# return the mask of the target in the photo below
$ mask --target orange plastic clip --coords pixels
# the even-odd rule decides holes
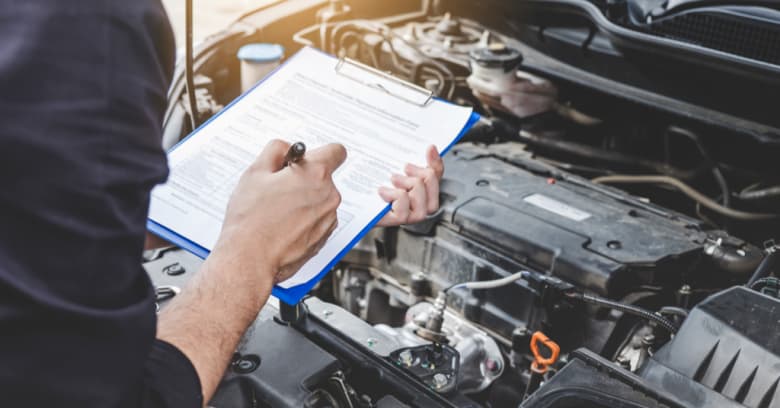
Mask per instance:
[[[532,336],[530,347],[535,359],[532,364],[532,369],[542,374],[546,372],[549,366],[556,362],[560,353],[560,348],[557,343],[548,338],[544,333],[537,331]],[[541,343],[550,350],[551,354],[548,358],[544,358],[539,351],[539,343]]]

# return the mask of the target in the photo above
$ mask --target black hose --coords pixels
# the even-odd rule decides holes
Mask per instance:
[[[706,166],[689,170],[680,169],[667,164],[617,152],[603,149],[581,143],[546,137],[524,130],[515,135],[520,141],[534,147],[550,150],[599,162],[622,166],[629,169],[640,169],[662,174],[685,180],[695,179],[704,171],[708,170]]]
[[[776,298],[780,298],[780,279],[773,277],[767,277],[758,280],[749,288],[763,294]]]
[[[727,208],[730,208],[731,204],[731,190],[725,177],[720,169],[715,165],[712,170],[713,176],[721,191],[722,201],[722,205]]]
[[[568,296],[596,305],[616,310],[642,318],[656,323],[674,335],[677,331],[677,327],[670,321],[662,316],[637,306],[625,304],[596,296],[579,293],[573,293]]]
[[[196,99],[194,82],[193,31],[193,9],[192,0],[185,0],[185,74],[186,90],[188,97],[188,103],[190,111],[190,123],[193,131],[197,128],[198,122],[198,112]]]
[[[668,176],[644,175],[615,175],[596,178],[590,181],[599,184],[650,184],[667,185],[675,188],[703,206],[723,216],[742,221],[762,221],[773,220],[780,218],[780,214],[758,213],[746,212],[725,207],[682,181],[676,178]]]
[[[686,137],[694,143],[700,154],[707,164],[712,167],[712,173],[717,185],[721,191],[722,199],[722,203],[724,207],[729,208],[731,203],[731,190],[726,179],[723,174],[718,164],[707,151],[698,135],[692,131],[676,126],[672,126],[668,128],[668,132],[673,132]]]
[[[753,274],[748,281],[746,285],[747,287],[751,287],[758,281],[769,276],[769,275],[775,268],[780,258],[780,255],[778,255],[778,250],[773,248],[773,249],[768,250],[767,254],[756,269]]]
[[[761,200],[767,198],[776,198],[780,197],[780,186],[775,186],[764,189],[758,190],[743,191],[737,196],[741,200]]]
[[[669,306],[665,306],[660,309],[658,313],[662,315],[670,315],[677,316],[683,318],[687,318],[688,314],[688,310],[679,307]]]

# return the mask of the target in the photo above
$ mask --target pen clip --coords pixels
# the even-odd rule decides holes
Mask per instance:
[[[433,92],[429,90],[396,77],[391,74],[384,72],[346,57],[340,58],[335,67],[335,71],[339,74],[363,85],[372,88],[377,89],[406,102],[421,107],[426,107],[433,99]],[[403,95],[399,92],[392,91],[386,86],[378,82],[372,82],[364,80],[345,72],[350,67],[352,67],[365,72],[379,77],[395,85],[399,86],[401,91],[405,90],[419,95],[422,99],[418,101]]]

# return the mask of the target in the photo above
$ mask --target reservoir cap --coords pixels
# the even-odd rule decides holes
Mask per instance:
[[[262,43],[255,43],[242,46],[239,50],[237,56],[240,60],[250,62],[259,63],[276,62],[282,59],[284,52],[284,47],[278,44]]]
[[[472,62],[487,68],[502,68],[507,71],[516,69],[522,62],[523,58],[521,53],[516,49],[509,47],[502,43],[495,43],[488,46],[475,49],[470,52],[470,58]]]

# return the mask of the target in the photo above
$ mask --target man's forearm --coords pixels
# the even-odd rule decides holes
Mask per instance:
[[[257,262],[253,262],[215,250],[184,291],[171,302],[159,316],[157,337],[176,346],[191,360],[200,378],[205,403],[211,399],[238,344],[245,331],[254,320],[270,294],[274,282],[251,281],[254,277],[273,276],[273,273],[259,273],[249,270],[258,268]]]

